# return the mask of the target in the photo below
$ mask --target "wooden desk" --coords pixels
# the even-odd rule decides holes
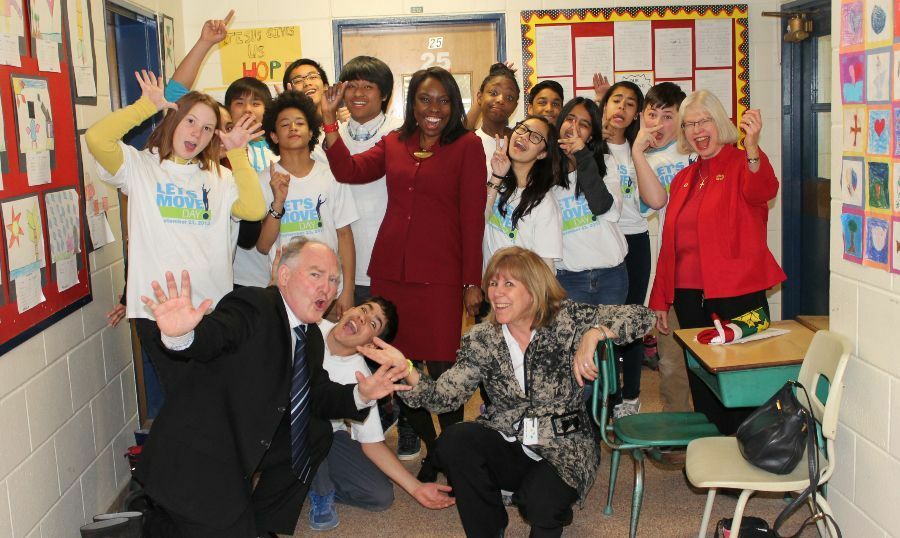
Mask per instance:
[[[807,327],[813,331],[824,330],[829,330],[829,316],[798,315],[796,318],[797,322]]]
[[[709,386],[726,407],[739,407],[758,406],[764,403],[789,379],[797,379],[801,364],[814,334],[810,329],[793,320],[772,322],[771,328],[790,329],[791,333],[763,340],[727,346],[710,346],[695,341],[695,336],[704,329],[684,329],[675,331],[675,337],[685,348],[688,368]]]

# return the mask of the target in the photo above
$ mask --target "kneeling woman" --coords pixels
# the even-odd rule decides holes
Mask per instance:
[[[517,246],[498,250],[489,262],[482,282],[493,310],[486,321],[464,334],[455,364],[435,381],[411,368],[406,380],[414,389],[400,395],[410,406],[423,406],[437,413],[458,407],[468,400],[479,383],[483,383],[492,403],[476,421],[451,425],[438,440],[435,454],[453,486],[462,524],[468,536],[498,536],[509,522],[500,490],[514,491],[513,500],[532,527],[531,536],[559,536],[572,519],[572,504],[584,498],[594,480],[599,457],[598,445],[593,439],[583,403],[583,393],[572,371],[572,356],[591,357],[598,342],[607,336],[620,345],[644,336],[655,324],[655,315],[642,305],[594,306],[570,302],[545,262],[537,254]],[[407,361],[397,349],[375,339],[381,349],[359,348],[362,353],[400,363]]]

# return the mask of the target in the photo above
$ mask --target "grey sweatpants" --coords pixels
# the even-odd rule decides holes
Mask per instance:
[[[390,507],[394,499],[393,486],[391,481],[365,454],[360,443],[352,439],[348,431],[335,432],[331,448],[325,460],[319,466],[310,487],[310,493],[323,496],[335,490],[337,502],[339,502],[371,511],[383,511]]]

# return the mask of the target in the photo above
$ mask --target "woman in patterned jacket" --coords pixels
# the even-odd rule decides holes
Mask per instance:
[[[514,491],[512,499],[532,527],[531,536],[560,536],[564,527],[572,522],[572,505],[585,497],[594,480],[600,452],[592,434],[573,364],[593,363],[593,351],[601,340],[609,337],[618,345],[643,337],[655,323],[655,315],[642,305],[594,306],[570,302],[548,267],[537,254],[517,246],[498,250],[488,263],[482,282],[493,310],[487,320],[463,336],[455,365],[434,381],[410,366],[406,381],[414,388],[400,396],[411,406],[425,407],[437,413],[460,406],[466,402],[481,382],[492,402],[475,422],[457,423],[443,432],[436,445],[436,458],[454,488],[461,521],[467,536],[500,536],[509,521],[502,501],[501,490]],[[401,364],[407,361],[400,351],[377,339],[378,348],[359,349],[367,356],[386,358]]]

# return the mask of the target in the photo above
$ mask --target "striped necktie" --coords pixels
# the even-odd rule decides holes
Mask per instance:
[[[310,376],[305,353],[306,336],[305,327],[299,326],[293,329],[297,336],[293,359],[293,375],[290,393],[291,446],[292,468],[296,476],[304,482],[309,478],[310,464],[309,450],[307,442],[307,436],[310,420]]]

